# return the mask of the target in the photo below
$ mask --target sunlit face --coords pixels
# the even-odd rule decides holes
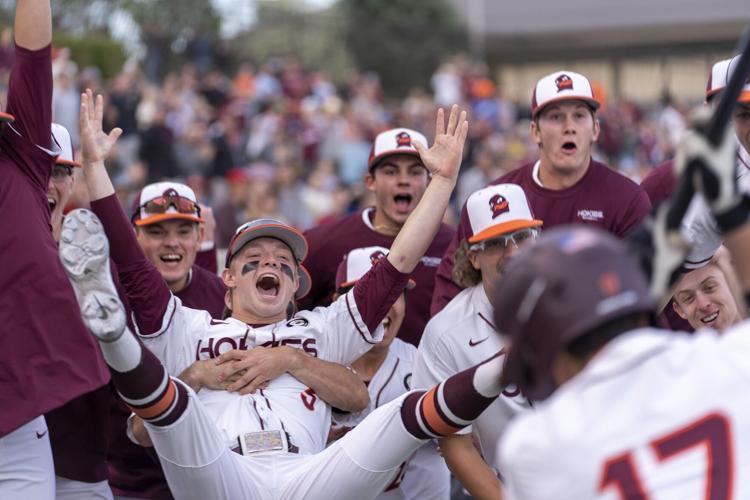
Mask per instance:
[[[155,266],[173,292],[177,292],[181,290],[187,285],[190,269],[195,262],[196,256],[203,238],[203,228],[196,222],[178,219],[172,219],[158,222],[136,228],[137,239],[146,256]]]
[[[736,106],[733,113],[733,121],[736,134],[741,144],[746,151],[750,152],[750,103],[743,103]]]
[[[414,209],[423,195],[429,180],[429,175],[419,157],[411,155],[391,155],[380,161],[371,174],[367,174],[365,181],[367,188],[375,194],[376,202],[376,216],[383,217],[384,223],[391,227],[401,227]]]
[[[232,314],[248,322],[267,323],[279,321],[286,318],[287,308],[299,286],[298,267],[291,250],[286,244],[279,240],[262,236],[247,243],[233,257],[229,268],[223,271],[223,280],[232,293]]]
[[[719,331],[723,331],[740,320],[738,310],[725,277],[720,268],[712,264],[710,264],[685,274],[680,280],[675,289],[673,306],[675,311],[695,329],[708,327]]]
[[[540,160],[543,167],[554,173],[567,176],[583,171],[589,166],[593,145],[598,138],[600,128],[589,107],[582,101],[571,100],[550,104],[542,110],[537,119],[531,122],[531,136],[540,148]]]
[[[59,241],[60,230],[63,216],[63,212],[70,200],[72,193],[74,180],[72,167],[55,165],[49,180],[47,196],[51,214],[51,223],[55,240]]]

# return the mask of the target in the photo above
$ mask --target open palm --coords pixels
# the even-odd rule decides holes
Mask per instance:
[[[468,132],[468,122],[466,118],[466,111],[459,111],[459,106],[455,105],[451,108],[447,128],[445,122],[444,111],[441,107],[437,113],[436,122],[435,139],[433,144],[429,149],[416,142],[415,145],[425,166],[433,176],[443,177],[450,180],[455,180],[458,174],[463,154],[463,149]]]
[[[87,89],[81,96],[80,116],[79,119],[81,143],[81,151],[82,159],[84,163],[96,162],[105,160],[122,132],[121,128],[115,128],[107,135],[103,130],[103,99],[101,95],[97,95],[95,100],[91,89]]]

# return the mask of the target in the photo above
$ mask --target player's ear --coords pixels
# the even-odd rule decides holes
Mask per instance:
[[[224,283],[227,288],[232,289],[236,287],[236,281],[235,277],[230,268],[225,268],[222,272],[222,279]],[[230,265],[231,267],[231,262]]]
[[[373,192],[375,191],[375,186],[374,169],[365,174],[364,181],[366,189]]]
[[[466,255],[473,268],[478,271],[480,270],[480,266],[478,260],[478,254],[476,251],[472,250],[467,250]]]
[[[541,139],[539,127],[538,119],[533,119],[530,123],[530,133],[532,138],[537,145],[541,145]]]
[[[673,309],[682,319],[687,320],[687,315],[683,312],[682,308],[678,305],[676,301],[672,300],[672,307]]]
[[[196,228],[198,236],[198,245],[200,245],[203,243],[205,236],[205,228],[204,224],[196,223]]]
[[[592,143],[595,143],[598,139],[600,132],[600,123],[598,119],[595,114],[592,113],[593,123],[593,130]]]

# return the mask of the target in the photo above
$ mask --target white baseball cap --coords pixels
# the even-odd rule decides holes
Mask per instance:
[[[286,244],[290,249],[298,265],[300,285],[294,297],[298,299],[304,297],[309,291],[311,287],[311,277],[305,267],[301,263],[308,253],[308,244],[303,234],[293,227],[275,219],[266,218],[262,219],[256,219],[245,223],[238,227],[228,246],[224,267],[229,268],[231,260],[237,252],[249,242],[262,237],[274,238]]]
[[[525,228],[540,227],[544,222],[533,217],[523,190],[518,184],[499,184],[486,187],[475,192],[468,198],[466,206],[470,224],[471,233],[468,239],[468,243],[475,243]]]
[[[382,158],[390,155],[401,154],[420,156],[413,144],[414,142],[418,142],[426,148],[428,147],[427,139],[424,135],[414,130],[405,128],[395,128],[379,133],[376,137],[371,149],[368,162],[368,168],[371,172],[373,168]]]
[[[535,117],[543,108],[552,103],[567,100],[581,100],[585,102],[594,110],[598,109],[600,105],[599,101],[595,99],[591,85],[588,79],[581,74],[570,71],[559,71],[543,77],[537,82],[532,95],[531,104],[532,117]]]
[[[57,123],[52,123],[51,128],[52,136],[54,141],[59,147],[61,151],[58,157],[56,158],[55,163],[59,165],[63,165],[81,168],[81,163],[74,159],[74,154],[72,140],[68,130],[63,126]]]
[[[727,75],[732,58],[719,61],[714,64],[713,65],[707,81],[705,98],[707,103],[716,93],[721,91],[726,87],[727,79]]]
[[[195,193],[190,187],[184,184],[175,182],[159,182],[146,185],[134,199],[132,209],[132,222],[137,226],[143,226],[166,220],[181,219],[197,222],[204,222],[200,215],[200,210]]]
[[[347,253],[337,268],[336,277],[336,286],[337,290],[345,289],[354,285],[363,276],[381,259],[386,257],[389,252],[388,248],[377,246],[373,246],[354,249]],[[407,284],[407,289],[413,289],[416,283],[410,278]]]

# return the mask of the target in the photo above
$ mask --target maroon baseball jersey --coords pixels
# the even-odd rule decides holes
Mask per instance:
[[[0,437],[5,435],[26,422],[106,383],[110,376],[94,339],[84,326],[74,293],[60,263],[56,244],[51,233],[50,214],[46,193],[54,158],[38,146],[51,148],[51,50],[50,46],[36,52],[17,48],[8,90],[7,112],[17,117],[12,129],[4,124],[0,147],[0,231],[2,238],[0,245],[0,326],[0,352],[4,352],[0,366]]]
[[[640,184],[648,196],[652,206],[656,206],[671,196],[676,184],[676,180],[673,170],[673,160],[669,160],[653,168]]]
[[[543,229],[566,224],[588,224],[600,227],[620,237],[624,236],[648,214],[651,207],[648,197],[641,187],[634,182],[601,163],[592,160],[583,178],[573,186],[560,190],[553,190],[542,187],[533,178],[534,162],[526,164],[496,179],[490,184],[512,183],[520,185],[523,189],[535,218],[544,221]],[[465,203],[457,231],[444,255],[436,275],[435,291],[432,299],[431,314],[437,314],[461,289],[452,281],[453,255],[461,240],[466,239],[470,226]]]
[[[299,302],[302,309],[309,309],[330,304],[335,288],[335,277],[338,265],[346,254],[353,249],[371,246],[391,247],[395,237],[381,234],[375,231],[372,226],[373,208],[369,208],[354,214],[344,217],[333,222],[315,227],[305,232],[309,245],[309,252],[304,264],[312,276],[312,287],[310,293]],[[436,270],[441,258],[455,231],[445,224],[441,224],[440,229],[423,257],[412,274],[417,286],[406,294],[406,313],[404,321],[398,333],[399,338],[414,345],[418,345],[425,325],[430,318],[429,310]]]
[[[193,267],[198,266],[215,275],[217,275],[218,271],[218,266],[217,249],[215,245],[211,249],[199,251],[196,255],[196,259]]]

